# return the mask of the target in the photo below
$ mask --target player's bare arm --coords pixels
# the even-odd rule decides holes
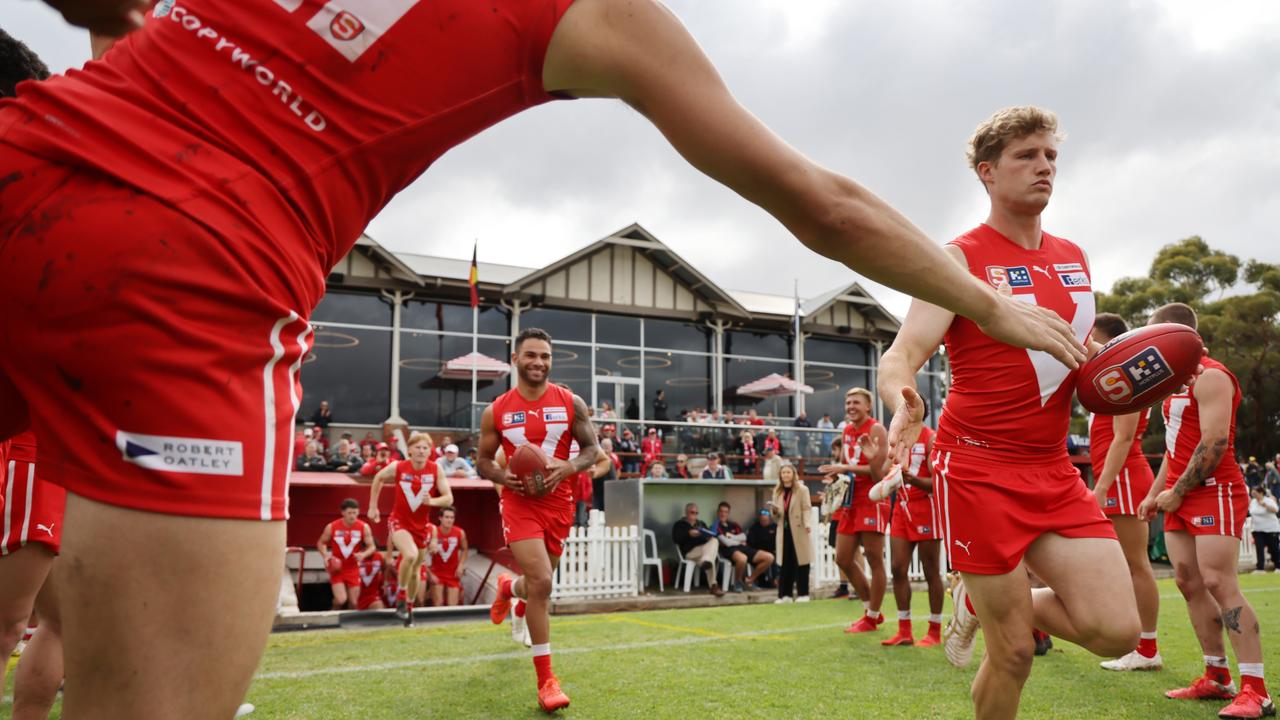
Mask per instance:
[[[1206,371],[1194,382],[1192,392],[1199,407],[1201,439],[1194,450],[1184,471],[1172,487],[1158,494],[1155,501],[1158,508],[1167,512],[1176,511],[1187,493],[1203,484],[1219,465],[1227,448],[1232,409],[1233,386],[1229,378],[1219,370],[1211,369]]]
[[[318,541],[316,547],[322,556],[325,562],[327,563],[331,554],[329,546],[332,538],[332,530],[330,524],[326,524]]]
[[[370,487],[370,493],[367,513],[366,514],[370,521],[376,523],[380,522],[380,513],[377,505],[382,487],[386,482],[393,481],[396,470],[396,464],[392,463],[380,470],[374,477]]]
[[[908,466],[904,466],[903,474],[904,482],[927,492],[932,492],[934,487],[932,468],[933,436],[930,436],[926,442],[925,447],[925,453],[920,470],[929,477],[920,477],[913,475],[906,470]]]
[[[1044,350],[1073,368],[1084,359],[1084,351],[1068,324],[1051,311],[1001,297],[964,270],[946,263],[938,247],[896,210],[854,181],[817,165],[780,139],[735,100],[709,60],[676,17],[656,0],[578,0],[567,12],[554,33],[544,63],[543,77],[545,88],[584,97],[618,97],[647,117],[690,164],[769,212],[808,247],[872,279],[970,317],[992,337],[1016,346]]]
[[[464,564],[468,556],[468,541],[466,532],[459,527],[459,543],[458,548],[460,563]],[[460,572],[465,569],[460,566]]]
[[[357,562],[362,562],[377,552],[377,548],[373,538],[371,529],[366,528],[367,532],[362,533],[363,544],[363,548],[361,552],[357,554]]]
[[[477,446],[477,473],[483,478],[488,480],[500,489],[505,487],[518,491],[522,491],[522,486],[518,478],[504,467],[499,466],[495,458],[501,447],[500,436],[494,423],[492,404],[483,411],[480,426],[480,431]]]
[[[910,449],[919,436],[923,421],[924,405],[916,387],[916,373],[936,353],[955,317],[952,311],[918,299],[912,302],[902,326],[888,351],[883,355],[878,369],[877,388],[881,398],[892,415],[888,432],[889,456],[900,465],[909,466]],[[947,245],[943,251],[957,263],[964,263],[963,251]]]
[[[1141,519],[1149,521],[1153,519],[1158,510],[1155,504],[1156,498],[1166,485],[1168,473],[1168,455],[1165,453],[1155,474],[1152,485],[1147,495],[1139,504],[1138,515]]]
[[[571,432],[579,447],[579,455],[568,461],[550,458],[548,466],[551,470],[546,479],[548,491],[555,488],[558,484],[567,478],[593,468],[603,456],[596,443],[596,431],[590,416],[590,412],[583,400],[577,394],[573,395],[574,417]]]
[[[1094,494],[1100,506],[1105,507],[1107,493],[1124,465],[1130,448],[1134,441],[1141,413],[1132,413],[1114,417],[1113,422],[1114,437],[1106,456],[1103,468],[1095,483]]]
[[[438,474],[435,481],[437,496],[428,499],[428,505],[432,507],[450,507],[453,503],[453,498],[451,488],[447,479],[443,474]]]
[[[61,13],[67,22],[105,36],[119,37],[142,27],[146,10],[151,6],[153,0],[45,0],[47,4]]]

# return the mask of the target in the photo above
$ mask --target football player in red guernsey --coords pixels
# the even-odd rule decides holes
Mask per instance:
[[[1101,662],[1101,668],[1117,671],[1160,670],[1163,662],[1157,647],[1156,636],[1159,605],[1159,594],[1148,556],[1148,523],[1138,515],[1138,505],[1150,490],[1154,478],[1150,465],[1142,452],[1141,441],[1147,426],[1150,410],[1118,416],[1091,415],[1089,426],[1091,463],[1095,480],[1094,493],[1095,499],[1113,524],[1125,555],[1133,583],[1142,630],[1137,648],[1120,658]],[[1113,313],[1099,313],[1090,334],[1095,343],[1104,344],[1129,330],[1123,319]]]
[[[438,474],[438,464],[430,461],[431,441],[426,433],[413,433],[408,440],[409,459],[386,466],[376,474],[370,487],[370,497],[367,515],[374,524],[381,520],[377,502],[383,483],[394,483],[395,488],[393,509],[388,519],[388,545],[398,551],[400,558],[396,604],[397,615],[410,627],[413,623],[413,606],[420,581],[420,568],[427,556],[425,551],[433,537],[433,526],[430,520],[431,508],[452,506],[453,499],[448,480]]]
[[[317,548],[323,557],[325,566],[329,571],[334,609],[358,609],[361,583],[360,564],[377,551],[371,528],[363,521],[359,520],[359,503],[353,498],[346,498],[340,505],[342,517],[326,525],[317,542]],[[331,566],[335,559],[341,564],[336,572]]]
[[[869,500],[869,490],[882,476],[888,447],[885,428],[871,416],[873,400],[871,392],[864,388],[850,388],[845,395],[846,422],[842,438],[844,463],[825,464],[819,467],[821,474],[833,476],[842,472],[854,475],[846,494],[844,511],[838,522],[836,546],[836,563],[854,586],[858,596],[864,603],[864,615],[844,629],[848,634],[874,631],[884,621],[880,610],[887,585],[887,575],[884,562],[885,534],[892,508],[887,503]],[[871,571],[869,582],[854,558],[859,546],[863,549]],[[867,453],[870,447],[875,447],[875,452]]]
[[[898,631],[895,636],[882,641],[882,646],[915,645],[927,648],[941,643],[941,624],[945,593],[941,570],[942,533],[941,526],[941,509],[933,490],[933,473],[930,458],[933,448],[933,430],[923,425],[919,438],[911,447],[909,464],[904,471],[882,480],[880,493],[872,492],[886,497],[896,489],[897,496],[893,505],[890,527],[890,548],[893,590],[898,613]],[[918,554],[926,580],[930,611],[926,635],[917,643],[914,639],[910,611],[912,590],[908,575],[913,553]],[[927,405],[923,415],[928,415]]]
[[[1165,425],[1166,454],[1151,489],[1138,508],[1138,515],[1148,520],[1163,510],[1165,539],[1179,589],[1187,604],[1191,623],[1204,654],[1206,672],[1190,686],[1165,693],[1175,699],[1233,699],[1219,714],[1224,718],[1256,718],[1275,714],[1274,705],[1265,687],[1260,627],[1256,613],[1240,590],[1237,575],[1239,551],[1247,509],[1247,489],[1236,459],[1234,444],[1236,411],[1243,397],[1236,377],[1221,363],[1206,356],[1202,362],[1204,369],[1188,388],[1165,399],[1162,408]],[[1197,328],[1196,312],[1185,304],[1175,303],[1158,308],[1148,321],[1152,324],[1171,322]],[[1238,694],[1230,674],[1223,638],[1224,630],[1238,660],[1241,683]]]
[[[381,209],[446,151],[503,119],[554,99],[614,97],[640,110],[695,167],[767,210],[803,243],[869,277],[974,319],[992,336],[1076,362],[1085,357],[1065,323],[1036,307],[1001,297],[954,265],[917,228],[862,186],[803,157],[739,105],[680,21],[657,0],[445,0],[421,1],[165,0],[151,7],[142,26],[82,71],[24,87],[0,108],[0,304],[7,352],[0,359],[0,438],[12,435],[29,405],[54,480],[70,490],[65,550],[78,568],[66,593],[68,715],[146,707],[171,717],[231,716],[244,696],[272,624],[282,565],[291,428],[300,398],[299,369],[312,343],[308,318],[324,292],[326,275]],[[48,0],[69,20],[111,35],[139,25],[141,3],[127,0]],[[141,573],[116,545],[160,548],[155,572]],[[39,223],[42,243],[6,242],[34,228]],[[175,662],[188,669],[188,682],[171,683]],[[56,430],[84,426],[91,439]],[[188,632],[168,632],[180,615]]]
[[[600,460],[595,431],[585,402],[566,388],[549,382],[552,365],[552,339],[543,329],[526,328],[516,337],[511,358],[518,377],[517,386],[495,400],[482,414],[478,450],[478,474],[503,487],[500,504],[505,539],[524,575],[516,580],[504,574],[498,578],[497,596],[491,608],[491,620],[496,624],[505,621],[513,598],[523,599],[537,677],[538,705],[548,713],[569,705],[569,698],[563,693],[551,667],[549,604],[553,575],[573,520],[574,509],[569,478],[590,468]],[[500,447],[507,459],[526,442],[539,445],[548,458],[547,493],[540,497],[526,495],[520,479],[494,461]],[[577,457],[570,455],[573,441],[580,447]]]
[[[1131,650],[1139,639],[1139,621],[1128,569],[1114,530],[1068,458],[1065,445],[1077,372],[1045,353],[1020,349],[991,338],[972,322],[930,303],[916,299],[879,369],[880,396],[894,412],[889,434],[891,459],[905,466],[921,428],[923,404],[915,389],[915,374],[945,340],[954,377],[934,440],[935,493],[942,504],[944,536],[950,562],[963,579],[953,588],[954,615],[945,640],[947,659],[960,666],[969,663],[980,616],[988,650],[971,688],[977,718],[1014,718],[1034,654],[1034,627],[1113,658]],[[1035,106],[1003,109],[979,126],[970,141],[969,160],[990,198],[988,221],[950,242],[944,249],[954,263],[1018,301],[1055,312],[1071,323],[1078,343],[1087,340],[1095,315],[1087,258],[1075,244],[1042,231],[1041,214],[1053,192],[1058,151],[1057,118]],[[1026,568],[1045,581],[1047,588],[1031,589]]]
[[[453,507],[441,508],[437,530],[437,541],[438,549],[431,570],[439,582],[432,586],[432,605],[436,606],[461,604],[461,582],[460,571],[469,551],[466,532],[455,524],[456,512]]]
[[[357,610],[377,610],[386,608],[382,598],[385,577],[384,558],[382,552],[375,552],[361,561],[358,568],[361,582]]]

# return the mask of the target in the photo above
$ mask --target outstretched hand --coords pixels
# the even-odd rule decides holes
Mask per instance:
[[[143,26],[145,14],[152,4],[152,0],[46,0],[47,4],[59,11],[67,22],[80,27],[85,28],[96,34],[114,37],[121,37]]]
[[[995,293],[998,300],[997,309],[982,322],[975,321],[981,331],[991,338],[1010,345],[1046,352],[1073,370],[1087,359],[1086,347],[1076,338],[1073,328],[1054,311],[1018,300],[1013,295],[1007,284],[1002,284]]]
[[[910,467],[910,451],[920,434],[923,423],[924,409],[923,401],[915,389],[905,385],[901,390],[903,401],[896,410],[891,421],[887,436],[889,447],[889,460],[901,466]]]

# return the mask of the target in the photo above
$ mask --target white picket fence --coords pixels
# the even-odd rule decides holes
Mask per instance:
[[[606,526],[603,512],[592,509],[587,527],[574,526],[565,542],[559,566],[553,578],[552,600],[622,597],[633,597],[640,595],[640,573],[641,535],[637,526],[615,527]]]
[[[811,584],[815,587],[831,584],[837,584],[841,582],[840,574],[835,562],[835,549],[828,544],[829,525],[819,522],[819,509],[815,507],[811,511],[810,523],[812,543],[815,550],[815,561],[811,573]],[[908,573],[909,579],[913,581],[921,581],[925,579],[923,568],[917,553],[913,549],[913,554]],[[884,561],[887,573],[891,572],[888,535],[886,534]],[[864,557],[863,571],[869,574],[869,560]],[[942,560],[944,564],[942,571],[946,572],[945,555]]]

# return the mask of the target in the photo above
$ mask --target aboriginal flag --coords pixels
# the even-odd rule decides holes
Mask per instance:
[[[476,246],[473,246],[473,257],[471,263],[468,281],[470,290],[470,305],[473,309],[477,307],[479,303],[478,292],[478,272]]]

